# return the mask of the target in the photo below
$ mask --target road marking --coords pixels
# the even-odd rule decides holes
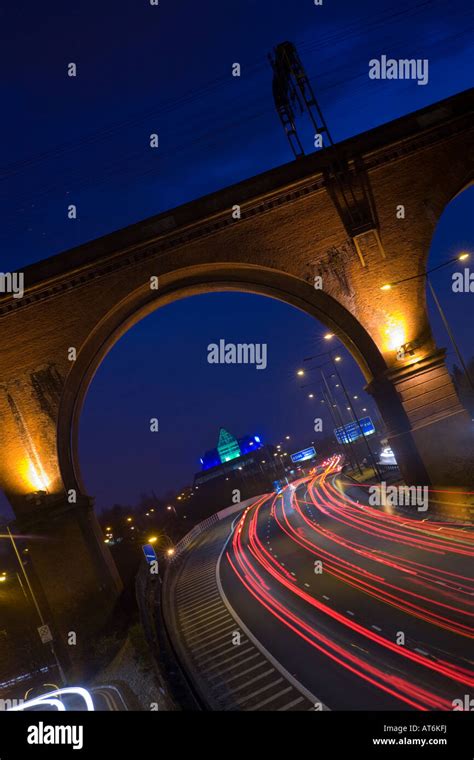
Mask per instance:
[[[217,671],[216,675],[210,675],[209,678],[220,678],[224,674],[230,670],[233,670],[238,665],[234,663],[234,664],[222,670]],[[239,664],[240,666],[244,663],[254,659],[257,657],[261,657],[261,653],[258,651],[248,657],[243,659]],[[228,679],[225,679],[226,684]],[[241,676],[241,673],[237,674]],[[209,676],[206,674],[206,678]]]
[[[304,586],[308,588],[310,588],[310,584],[306,583],[304,583]]]
[[[243,671],[239,671],[238,673],[231,677],[226,679],[225,682],[227,684],[234,680],[243,676],[264,666],[268,665],[267,661],[262,659],[259,663],[250,667]]]
[[[423,650],[419,648],[414,648],[414,651],[419,653],[420,654],[425,656],[429,656],[429,653],[424,650]]]
[[[228,616],[227,610],[220,608],[211,615],[207,616],[207,614],[196,619],[191,619],[187,621],[180,621],[183,631],[192,630],[208,629],[215,626],[219,622],[226,616]]]
[[[365,649],[353,643],[351,643],[351,646],[360,650],[367,654],[369,654],[368,650]]]
[[[185,619],[191,617],[192,619],[194,615],[202,612],[207,613],[214,608],[222,604],[222,603],[219,597],[217,600],[212,602],[208,604],[202,604],[197,607],[193,609],[189,609],[185,606],[181,611],[181,617]]]
[[[188,637],[188,642],[192,642],[194,639],[198,639],[200,643],[208,640],[209,639],[214,637],[217,632],[222,630],[227,624],[228,628],[227,627],[226,631],[230,631],[235,630],[235,624],[230,621],[232,624],[227,623],[223,623],[219,626],[215,627],[207,636],[203,636],[199,634],[193,637]]]
[[[377,631],[380,632],[382,632],[382,629],[379,627],[375,625],[371,625],[371,629],[372,628]]]
[[[324,599],[329,601],[330,599],[329,597],[323,594],[324,595],[322,595]]]
[[[222,665],[226,664],[226,663],[234,660],[242,655],[247,653],[251,651],[252,650],[252,646],[250,645],[248,646],[243,648],[241,651],[226,659],[221,662],[217,663],[209,668],[208,671],[209,672],[218,668]]]
[[[246,681],[233,689],[234,692],[237,692],[249,686],[259,680],[275,672],[274,668],[270,666],[270,668],[257,676],[248,681]]]
[[[356,615],[355,614],[355,613],[349,610],[346,610],[346,613],[352,616]]]
[[[227,630],[215,637],[214,641],[217,642],[224,638],[230,638],[231,634],[235,631],[235,627],[234,625],[232,631]],[[208,647],[210,645],[207,643],[205,643],[200,646],[193,649],[193,652],[198,652]]]
[[[275,686],[278,684],[283,682],[283,678],[280,677],[261,688],[249,694],[238,700],[239,704],[245,705],[246,703],[254,697]],[[287,690],[291,690],[291,686],[289,686]]]
[[[207,584],[201,585],[184,595],[177,595],[177,600],[181,603],[185,603],[190,602],[201,599],[207,598],[207,595],[210,589],[215,588],[215,584],[213,580],[210,580]]]
[[[248,708],[246,708],[246,711],[255,711],[268,704],[274,701],[281,696],[291,690],[291,686],[288,687],[278,692],[278,693],[258,703],[258,704]]]
[[[189,612],[180,616],[182,619],[182,624],[186,626],[192,623],[193,625],[204,618],[207,620],[205,621],[211,620],[222,611],[222,604],[216,607],[215,603],[211,608],[207,609],[199,609],[193,612]]]
[[[236,647],[231,643],[229,647],[229,641],[228,641],[213,650],[211,649],[208,653],[204,653],[201,657],[196,658],[199,663],[199,668],[206,667],[208,662],[214,661],[232,651],[235,651]],[[217,654],[210,654],[210,652],[214,652],[218,649],[222,649],[225,645],[227,648]],[[249,643],[247,639],[244,640],[246,641],[241,643]]]
[[[297,704],[298,704],[303,701],[303,697],[298,697],[298,698],[280,708],[278,708],[278,711],[286,711]]]
[[[180,604],[181,611],[187,614],[192,614],[192,611],[198,611],[202,609],[205,609],[208,602],[214,604],[214,600],[219,600],[220,598],[216,589],[216,592],[209,596],[207,601],[203,600],[195,603]]]

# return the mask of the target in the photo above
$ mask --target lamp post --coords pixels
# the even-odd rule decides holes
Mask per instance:
[[[311,369],[319,369],[326,391],[322,390],[323,402],[328,404],[329,410],[335,426],[335,429],[340,428],[342,437],[345,438],[345,443],[349,445],[349,460],[354,470],[356,465],[361,475],[363,473],[357,456],[353,446],[352,442],[346,432],[342,413],[332,393],[323,370],[324,363],[323,365],[318,365]],[[336,408],[339,418],[337,421],[334,411]],[[309,357],[313,359],[317,357]],[[310,397],[314,395],[310,393]]]
[[[327,396],[326,392],[322,389],[322,395],[324,396],[325,400],[329,407],[332,419],[335,426],[335,430],[340,429],[343,439],[345,439],[345,444],[349,445],[348,453],[347,451],[350,464],[353,469],[357,466],[360,474],[362,474],[361,466],[353,449],[352,443],[346,433],[339,408],[334,399]],[[339,416],[339,421],[337,421],[334,409],[337,409]],[[336,434],[336,439],[342,450],[345,453],[343,448],[344,444],[340,444]]]
[[[337,368],[337,363],[341,361],[341,357],[338,355],[333,356],[332,351],[327,351],[312,357],[308,357],[303,361],[309,361],[324,356],[330,356],[326,363],[331,363],[334,369],[334,373],[338,380],[356,424],[359,429],[361,435],[368,452],[374,471],[378,479],[381,480],[381,475],[374,456],[361,425],[358,417],[355,412],[353,405],[341,376]],[[336,336],[331,333],[324,337],[328,340]]]
[[[353,444],[346,432],[341,411],[335,399],[332,395],[327,379],[322,368],[319,367],[321,375],[325,385],[327,394],[329,401],[330,408],[336,409],[340,420],[339,425],[336,423],[336,428],[339,426],[342,431],[342,437],[346,439],[346,443],[348,444],[350,453],[350,458],[352,466],[356,465],[361,475],[362,475],[362,469]]]
[[[465,261],[469,259],[470,253],[464,252],[447,261],[420,274],[411,276],[391,283],[387,283],[381,286],[381,291],[387,291],[401,284],[415,279],[426,278],[427,283],[434,302],[453,347],[462,367],[471,390],[474,391],[474,384],[448,321],[448,320],[430,280],[429,275],[438,270],[460,261]]]
[[[41,626],[45,626],[45,621],[32,587],[27,573],[19,553],[13,536],[9,526],[7,526],[7,531],[9,535],[15,554],[29,591],[35,608],[39,618]],[[64,672],[60,663],[59,659],[55,650],[53,642],[50,642],[50,649],[57,666],[58,670],[63,686],[67,683]]]
[[[355,411],[351,400],[341,376],[337,368],[335,361],[333,361],[334,372],[340,384],[354,419],[358,427],[368,452],[370,460],[374,469],[377,478],[381,481],[382,477],[378,467],[374,456],[361,425],[359,418]]]
[[[437,295],[427,273],[426,277],[429,288],[435,304],[438,310],[444,325],[455,351],[462,366],[469,385],[472,391],[474,391],[474,385],[471,377],[455,338],[443,309],[438,299]]]

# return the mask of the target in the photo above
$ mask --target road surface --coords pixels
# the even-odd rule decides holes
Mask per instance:
[[[381,710],[385,709],[452,710],[474,688],[473,635],[474,587],[472,558],[474,533],[466,526],[428,520],[424,515],[391,514],[354,500],[354,489],[344,487],[337,456],[318,477],[292,484],[279,495],[265,496],[245,510],[223,552],[218,570],[223,592],[232,610],[271,654],[292,676],[331,710]]]
[[[179,660],[205,703],[213,710],[461,710],[474,687],[473,626],[474,601],[473,556],[474,533],[469,525],[427,518],[425,513],[369,506],[368,491],[355,485],[340,472],[340,458],[335,455],[317,475],[294,482],[278,494],[263,495],[236,516],[219,521],[192,543],[170,572],[165,585],[168,627]]]

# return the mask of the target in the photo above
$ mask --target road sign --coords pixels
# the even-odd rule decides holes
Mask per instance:
[[[46,623],[45,625],[39,626],[37,629],[41,640],[43,644],[49,643],[49,642],[53,641],[53,637],[50,629],[48,625]]]
[[[316,455],[316,451],[314,447],[310,447],[295,453],[291,455],[291,459],[293,463],[305,461],[312,458]]]
[[[359,418],[360,429],[357,422],[353,421],[341,427],[335,429],[334,431],[337,441],[342,444],[352,442],[362,437],[360,427],[362,430],[365,437],[375,432],[375,428],[370,417],[365,417],[360,419]]]
[[[157,562],[157,558],[156,553],[154,547],[150,544],[146,544],[142,547],[146,559],[149,565],[153,564],[151,563],[153,562]]]

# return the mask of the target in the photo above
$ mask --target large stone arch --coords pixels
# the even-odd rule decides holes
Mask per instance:
[[[83,402],[93,376],[108,352],[122,335],[147,315],[170,302],[204,292],[234,290],[251,292],[279,299],[299,308],[320,321],[338,336],[356,360],[369,387],[377,377],[380,382],[388,368],[384,358],[373,340],[361,323],[340,303],[322,290],[312,287],[306,282],[285,272],[264,267],[223,263],[176,270],[159,277],[159,290],[151,290],[148,282],[131,291],[128,296],[117,302],[92,330],[83,345],[65,381],[58,412],[58,429],[57,442],[59,467],[65,489],[76,489],[80,495],[86,495],[80,470],[77,450],[79,423]],[[386,409],[381,409],[386,419],[391,420],[393,434],[409,439],[409,422],[399,398],[392,393]],[[400,446],[399,458],[407,473],[407,479],[414,480],[427,477],[423,466],[416,456],[416,450],[410,445],[406,451]],[[383,405],[382,395],[378,400]]]

